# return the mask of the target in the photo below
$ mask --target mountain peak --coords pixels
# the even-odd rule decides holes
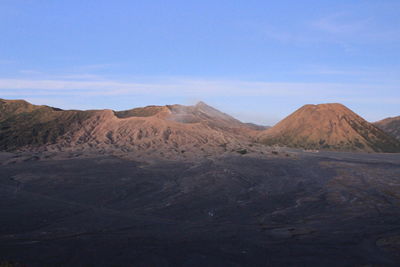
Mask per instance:
[[[198,101],[200,102],[197,102],[195,106],[201,107],[202,106],[210,106],[208,105],[204,102],[202,101]]]
[[[150,106],[122,111],[102,110],[81,111],[77,110],[58,110],[45,106],[38,106],[27,103],[21,106],[19,102],[11,104],[0,100],[0,150],[13,150],[22,148],[43,149],[82,149],[86,148],[113,151],[134,151],[139,155],[182,157],[204,153],[211,153],[233,151],[243,143],[249,143],[254,133],[248,126],[202,102],[195,106],[172,105],[162,106]]]
[[[339,111],[342,110],[349,110],[347,107],[340,103],[323,103],[321,104],[307,104],[301,107],[300,109],[305,109],[322,110],[327,110],[327,109]]]
[[[306,105],[297,110],[270,129],[263,132],[260,136],[261,142],[271,145],[280,145],[310,149],[324,149],[333,150],[356,151],[393,152],[400,150],[400,143],[393,138],[365,120],[342,104],[336,103],[327,103],[329,104],[310,105]]]

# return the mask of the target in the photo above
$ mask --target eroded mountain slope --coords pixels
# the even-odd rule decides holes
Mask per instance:
[[[334,103],[333,104],[305,105],[287,117],[272,128],[260,133],[259,140],[263,143],[269,145],[280,145],[308,149],[323,149],[345,151],[393,152],[400,152],[400,143],[394,138],[372,124],[368,122],[352,111],[343,105]]]
[[[178,156],[197,154],[221,153],[244,147],[252,142],[252,138],[257,132],[245,124],[201,102],[194,106],[171,105],[167,106],[152,106],[117,112],[110,110],[93,110],[85,111],[57,109],[45,106],[32,105],[24,101],[15,101],[1,100],[0,107],[4,111],[0,125],[0,150],[31,149],[60,150],[83,149],[94,149],[104,151],[111,151],[116,150],[124,152],[133,151],[143,155]]]

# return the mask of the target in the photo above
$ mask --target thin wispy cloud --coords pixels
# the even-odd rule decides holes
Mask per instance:
[[[88,73],[87,74],[83,73],[84,74],[70,74],[56,75],[50,76],[54,79],[67,80],[79,80],[77,81],[84,80],[99,80],[97,81],[104,80],[104,78],[100,75],[96,74],[92,74]]]
[[[29,75],[35,75],[44,74],[40,71],[36,70],[27,69],[25,70],[20,70],[19,73]]]
[[[175,79],[171,78],[163,81],[157,78],[155,82],[125,82],[108,80],[106,81],[92,80],[88,81],[54,80],[4,79],[0,79],[0,95],[26,95],[27,93],[39,95],[55,95],[59,94],[68,95],[100,95],[107,96],[111,95],[118,96],[139,95],[158,96],[162,95],[167,96],[175,95],[191,97],[211,97],[228,95],[232,96],[263,97],[271,96],[278,97],[297,97],[315,99],[331,98],[334,99],[340,96],[351,96],[376,90],[382,90],[381,85],[349,83],[332,83],[266,82],[231,80],[182,79]],[[392,90],[397,89],[397,85],[385,85],[385,89]]]
[[[396,69],[391,68],[387,69],[376,68],[368,67],[361,67],[343,68],[329,66],[319,65],[311,66],[307,66],[296,72],[300,74],[311,75],[322,75],[328,77],[335,77],[339,76],[348,77],[353,77],[355,81],[360,79],[375,83],[385,83],[389,82],[393,84],[399,82],[400,72]]]
[[[289,44],[303,44],[321,42],[323,39],[320,37],[313,35],[308,35],[298,31],[293,31],[282,29],[279,27],[275,27],[271,25],[265,25],[262,29],[262,34],[268,39],[270,39]]]
[[[347,44],[376,43],[400,41],[400,29],[395,25],[381,25],[377,19],[372,16],[368,16],[364,17],[360,14],[348,12],[335,12],[337,13],[326,14],[322,16],[318,16],[302,21],[296,21],[296,24],[291,27],[273,24],[258,23],[248,23],[250,29],[262,32],[267,39],[275,40],[283,43],[302,44],[328,43],[339,44],[345,47]]]
[[[377,19],[371,16],[369,17],[361,17],[358,15],[347,12],[340,12],[323,17],[316,20],[311,23],[311,26],[323,33],[327,34],[327,37],[335,37],[331,40],[354,42],[355,43],[378,43],[394,41],[400,41],[400,31],[396,25],[390,26],[386,25],[383,27]]]
[[[5,43],[1,45],[0,66],[0,97],[31,99],[38,103],[63,107],[127,109],[136,106],[175,103],[187,104],[190,99],[203,100],[234,114],[248,114],[258,118],[260,114],[269,114],[280,119],[297,107],[307,103],[341,102],[357,109],[361,113],[373,110],[380,117],[399,115],[398,105],[400,77],[399,66],[400,21],[397,10],[400,6],[398,1],[382,1],[364,0],[329,2],[259,1],[251,5],[240,1],[229,6],[212,3],[213,8],[188,16],[192,10],[199,10],[197,4],[189,3],[178,9],[173,5],[160,3],[163,13],[148,12],[146,5],[137,5],[134,0],[121,7],[120,12],[108,12],[116,6],[111,3],[83,7],[78,10],[68,1],[58,1],[44,9],[31,3],[27,9],[25,1],[9,1],[0,12],[0,29]],[[92,17],[74,15],[77,11],[99,15]]]
[[[370,25],[372,21],[372,18],[355,19],[349,14],[345,12],[341,12],[339,13],[335,13],[319,19],[311,24],[314,26],[314,27],[323,31],[334,34],[352,34],[363,33]]]
[[[118,66],[118,64],[112,63],[105,63],[101,64],[92,64],[77,66],[73,68],[77,71],[96,71],[100,70],[109,69]]]

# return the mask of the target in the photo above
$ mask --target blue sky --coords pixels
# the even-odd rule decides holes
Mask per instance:
[[[202,100],[242,120],[272,125],[304,104],[312,103],[341,102],[370,121],[400,115],[400,0],[340,0],[224,1],[175,1],[70,0],[66,1],[42,0],[0,0],[0,98],[24,99],[37,104],[46,104],[64,108],[92,109],[97,108],[125,109],[153,104],[191,104]]]

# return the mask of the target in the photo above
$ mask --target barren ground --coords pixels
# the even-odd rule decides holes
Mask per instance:
[[[140,162],[104,155],[53,154],[49,155],[0,153],[0,261],[13,261],[32,266],[363,266],[397,266],[400,262],[400,154],[367,154],[323,152],[309,153],[293,150],[276,154],[254,155],[228,155],[195,161]]]

